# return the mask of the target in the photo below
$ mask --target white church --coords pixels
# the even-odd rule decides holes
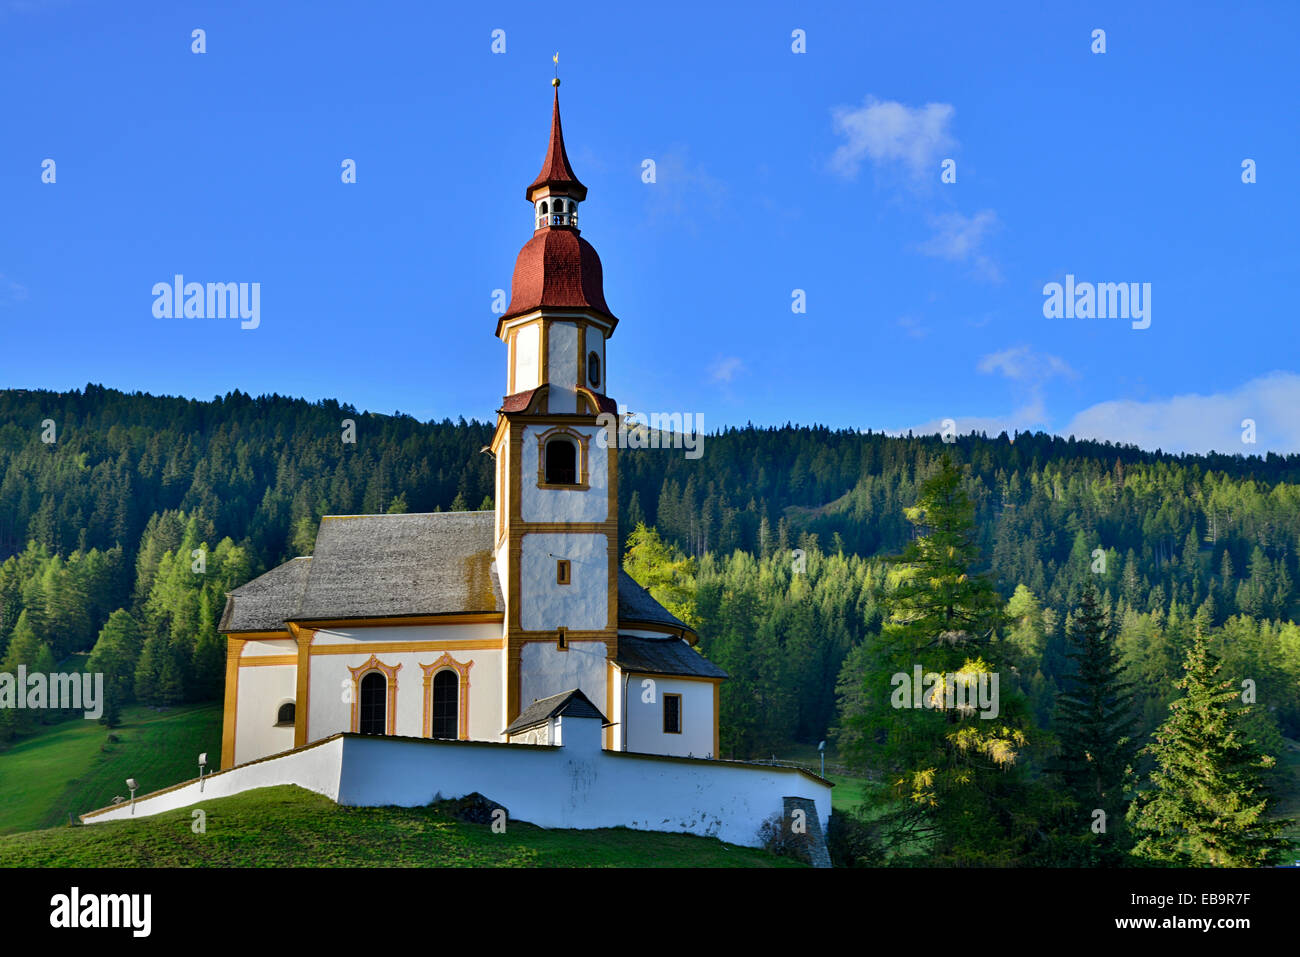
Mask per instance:
[[[547,151],[539,174],[526,190],[533,233],[516,258],[509,305],[495,328],[507,351],[506,386],[490,448],[496,468],[494,511],[323,517],[311,556],[288,561],[229,593],[219,628],[228,641],[221,774],[210,777],[204,795],[278,783],[300,783],[347,803],[427,803],[435,789],[446,798],[476,790],[511,806],[511,814],[547,826],[627,826],[714,834],[752,845],[762,818],[782,813],[789,800],[806,800],[819,829],[830,813],[829,783],[805,771],[719,760],[720,685],[728,675],[694,649],[698,636],[621,570],[617,504],[619,451],[596,417],[617,411],[608,391],[606,345],[619,323],[604,299],[600,258],[577,228],[586,192],[566,157],[556,88]],[[141,799],[131,813],[157,813],[185,798],[174,794],[164,801]],[[117,807],[82,816],[88,822],[126,815]],[[545,754],[570,753],[551,770]],[[572,769],[580,752],[586,771]]]
[[[536,703],[577,689],[606,719],[605,748],[669,755],[718,756],[719,686],[726,674],[691,648],[697,636],[621,571],[617,504],[618,448],[597,440],[597,414],[616,410],[607,393],[606,344],[619,322],[604,300],[600,259],[578,230],[578,209],[587,194],[566,157],[556,90],[548,151],[540,173],[526,190],[536,230],[517,256],[509,305],[495,332],[507,347],[506,388],[490,450],[496,464],[495,511],[323,517],[312,556],[289,561],[230,593],[219,629],[229,637],[222,767],[231,767],[341,732],[466,740],[547,742],[532,720]],[[643,695],[642,679],[653,678],[654,695]]]

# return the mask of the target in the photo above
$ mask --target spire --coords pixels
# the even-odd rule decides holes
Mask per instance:
[[[549,144],[541,172],[526,191],[526,197],[531,203],[542,188],[549,187],[551,192],[581,201],[585,199],[587,190],[575,175],[569,162],[564,145],[558,100],[558,76],[552,83],[556,87]]]

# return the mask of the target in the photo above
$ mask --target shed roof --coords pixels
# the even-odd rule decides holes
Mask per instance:
[[[655,638],[619,634],[618,643],[618,653],[614,663],[622,670],[629,673],[725,679],[729,674],[695,650],[684,639],[668,636]]]
[[[513,734],[541,724],[556,716],[591,718],[600,719],[605,726],[610,723],[600,711],[580,689],[574,689],[534,701],[529,707],[525,708],[506,730],[506,734]]]
[[[646,589],[641,586],[624,571],[619,569],[619,617],[621,621],[647,623],[670,626],[681,631],[693,634],[693,630],[661,605]]]

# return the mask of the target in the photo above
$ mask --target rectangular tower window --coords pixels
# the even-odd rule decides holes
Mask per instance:
[[[663,696],[664,702],[664,733],[680,734],[682,730],[681,725],[681,694],[666,694]]]
[[[566,633],[567,629],[564,627],[559,627],[557,630],[557,650],[563,651],[567,651],[567,637]]]
[[[570,584],[571,580],[570,573],[570,560],[557,560],[557,584],[564,585]]]

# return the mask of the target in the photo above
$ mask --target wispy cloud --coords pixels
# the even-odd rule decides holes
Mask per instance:
[[[864,159],[880,167],[899,164],[915,179],[938,175],[938,162],[958,144],[948,129],[956,110],[950,103],[930,103],[920,107],[910,107],[898,101],[883,101],[868,95],[863,106],[856,108],[839,107],[832,110],[834,131],[846,140],[832,154],[830,165],[835,172],[850,178],[856,176]]]
[[[670,152],[647,157],[655,161],[655,183],[644,185],[647,195],[647,219],[653,224],[669,221],[683,222],[691,229],[702,214],[719,215],[729,191],[725,182],[713,176],[702,166],[691,162],[687,148],[682,147]]]
[[[1266,450],[1281,453],[1300,452],[1300,375],[1279,370],[1251,380],[1230,391],[1207,394],[1191,393],[1152,400],[1112,400],[1098,403],[1078,413],[1060,434],[1136,445],[1149,451],[1159,448],[1167,452],[1263,454]],[[1256,444],[1243,443],[1243,421],[1249,418],[1255,422]]]
[[[22,285],[8,278],[5,274],[0,274],[0,306],[4,306],[17,301],[25,300],[28,296],[28,290]]]
[[[917,107],[868,95],[860,108],[839,107],[831,109],[833,132],[843,140],[829,158],[830,170],[852,180],[867,161],[879,172],[909,187],[904,193],[934,197],[938,194],[924,187],[938,185],[942,160],[951,156],[959,144],[952,131],[956,110],[952,104],[931,102]],[[986,239],[999,223],[995,210],[985,209],[970,216],[954,211],[927,214],[931,236],[913,247],[917,253],[967,266],[975,276],[993,282],[1001,282],[1001,270],[986,247]]]
[[[744,370],[744,362],[738,357],[731,356],[719,359],[711,366],[709,373],[711,381],[715,383],[731,383],[737,375]]]
[[[884,430],[887,435],[904,435],[909,431],[916,435],[931,435],[944,432],[946,418],[955,423],[955,435],[967,435],[972,432],[983,433],[995,437],[1005,430],[1009,435],[1017,431],[1032,431],[1047,427],[1045,408],[1041,400],[1034,400],[1016,408],[1008,414],[987,416],[965,416],[955,415],[941,419],[933,419],[901,430]]]
[[[1048,420],[1044,391],[1046,383],[1055,378],[1075,379],[1079,374],[1059,356],[1034,351],[1029,346],[1021,345],[985,355],[977,361],[976,370],[987,375],[998,375],[1013,383],[1017,404],[1010,413],[987,415],[949,415],[909,427],[914,434],[932,434],[942,432],[945,419],[951,419],[955,424],[957,434],[964,435],[974,432],[983,432],[994,436],[1002,432],[1028,431],[1047,428]],[[890,434],[905,434],[907,428]]]
[[[929,332],[928,328],[922,325],[921,320],[914,316],[909,315],[900,317],[895,324],[902,329],[912,338],[924,338]]]
[[[982,356],[977,365],[977,370],[984,374],[998,373],[1013,381],[1040,384],[1051,378],[1059,376],[1075,380],[1079,374],[1061,358],[1050,354],[1034,352],[1029,346],[1022,345]]]
[[[957,212],[953,212],[930,216],[929,220],[933,233],[931,238],[917,245],[917,250],[926,255],[950,261],[968,264],[977,275],[992,282],[998,282],[1002,279],[997,263],[984,250],[985,238],[998,224],[998,217],[992,209],[985,209],[969,217]]]
[[[910,426],[914,434],[942,433],[945,417],[955,421],[957,435],[1042,430],[1065,436],[1134,445],[1149,451],[1160,450],[1175,453],[1218,453],[1251,455],[1300,453],[1300,419],[1294,412],[1300,405],[1300,373],[1276,371],[1250,380],[1233,389],[1211,394],[1191,393],[1149,400],[1105,400],[1081,411],[1063,428],[1050,427],[1041,386],[1050,378],[1077,378],[1077,373],[1057,357],[1019,347],[983,357],[977,367],[981,372],[998,374],[1025,386],[1018,404],[1010,413],[978,416],[951,415]],[[1254,422],[1254,443],[1244,442],[1245,420]],[[904,434],[910,429],[900,429],[889,434]]]

